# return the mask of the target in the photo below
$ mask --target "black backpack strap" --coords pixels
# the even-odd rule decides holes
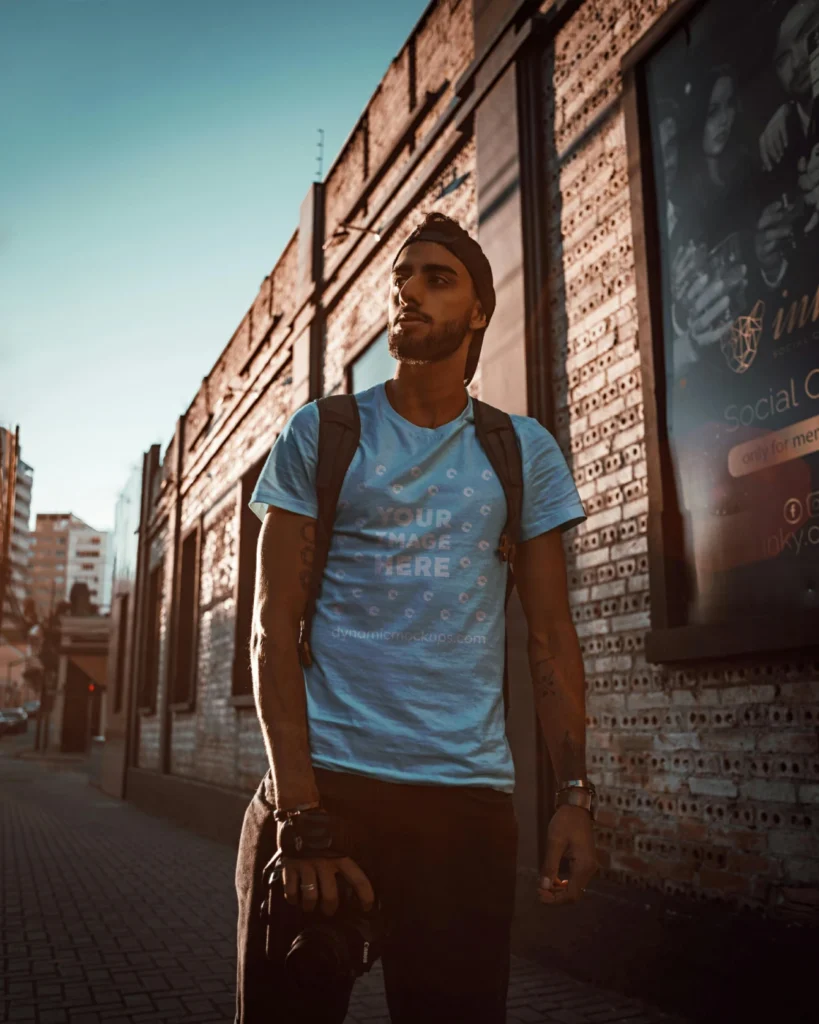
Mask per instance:
[[[523,486],[521,453],[516,433],[509,414],[483,402],[473,398],[473,409],[477,436],[503,488],[507,504],[507,517],[497,551],[502,560],[510,562],[510,566],[514,569],[514,555],[520,532]]]
[[[509,414],[473,397],[473,409],[477,436],[503,488],[507,505],[507,519],[499,541],[497,552],[500,558],[509,563],[506,586],[505,603],[506,609],[515,584],[514,577],[514,560],[520,533],[523,491],[523,479],[522,458],[518,439]],[[503,689],[505,716],[509,711],[508,652],[508,633],[505,638]]]
[[[345,476],[359,443],[360,433],[360,421],[357,401],[353,394],[337,394],[317,399],[320,419],[316,475],[316,490],[318,503],[317,532],[311,576],[310,592],[301,625],[299,640],[299,655],[302,666],[310,666],[312,662],[309,640],[317,600],[321,592],[323,576],[333,532],[337,504]]]

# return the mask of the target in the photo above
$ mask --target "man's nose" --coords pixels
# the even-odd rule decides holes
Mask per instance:
[[[402,304],[409,305],[419,305],[423,291],[422,283],[418,276],[410,276],[399,291],[399,296]]]

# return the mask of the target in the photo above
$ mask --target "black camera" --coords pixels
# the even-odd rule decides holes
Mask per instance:
[[[320,989],[335,988],[352,981],[369,971],[381,954],[383,926],[377,899],[371,911],[365,912],[351,884],[340,874],[335,875],[339,901],[336,912],[328,917],[317,907],[308,913],[284,900],[280,850],[266,868],[267,896],[263,910],[266,921],[266,954],[268,959],[283,963],[285,976],[297,991],[308,994]]]

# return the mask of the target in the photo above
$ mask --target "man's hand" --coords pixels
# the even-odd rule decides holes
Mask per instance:
[[[546,904],[561,905],[578,901],[587,884],[598,871],[591,816],[585,808],[564,804],[556,810],[549,824],[546,853],[541,872],[538,894],[540,901]],[[564,856],[571,863],[569,881],[561,881],[558,877],[559,863]]]
[[[809,160],[802,156],[797,167],[800,173],[798,180],[799,187],[803,191],[806,203],[814,208],[813,214],[808,224],[805,228],[805,233],[812,231],[819,221],[819,143],[813,146]]]
[[[337,910],[339,902],[336,874],[342,874],[352,886],[365,912],[372,908],[375,898],[372,885],[362,870],[350,857],[334,858],[294,858],[282,857],[284,894],[288,904],[300,906],[305,912],[313,912],[320,897],[322,912],[331,917]]]
[[[764,272],[770,277],[776,276],[780,271],[784,260],[783,243],[793,235],[792,221],[788,212],[781,201],[776,201],[765,207],[758,222],[755,238],[755,249],[757,258]]]
[[[722,279],[712,276],[707,269],[702,248],[690,243],[676,252],[672,265],[671,276],[675,323],[681,334],[689,334],[700,348],[720,342],[731,329],[731,306],[733,293],[747,287],[747,266],[739,265],[730,269]]]
[[[788,144],[787,127],[788,105],[784,103],[775,113],[762,133],[759,140],[760,155],[764,169],[769,172],[781,161],[787,149]]]

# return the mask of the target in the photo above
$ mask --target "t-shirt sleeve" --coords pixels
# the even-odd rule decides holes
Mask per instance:
[[[523,494],[520,541],[524,542],[557,527],[564,531],[578,525],[587,518],[565,457],[552,434],[533,417],[517,417],[513,420],[520,441],[523,467]]]
[[[318,517],[318,504],[315,488],[319,418],[316,402],[310,402],[293,413],[274,443],[254,488],[249,503],[251,509],[262,521],[270,505],[314,518]]]

